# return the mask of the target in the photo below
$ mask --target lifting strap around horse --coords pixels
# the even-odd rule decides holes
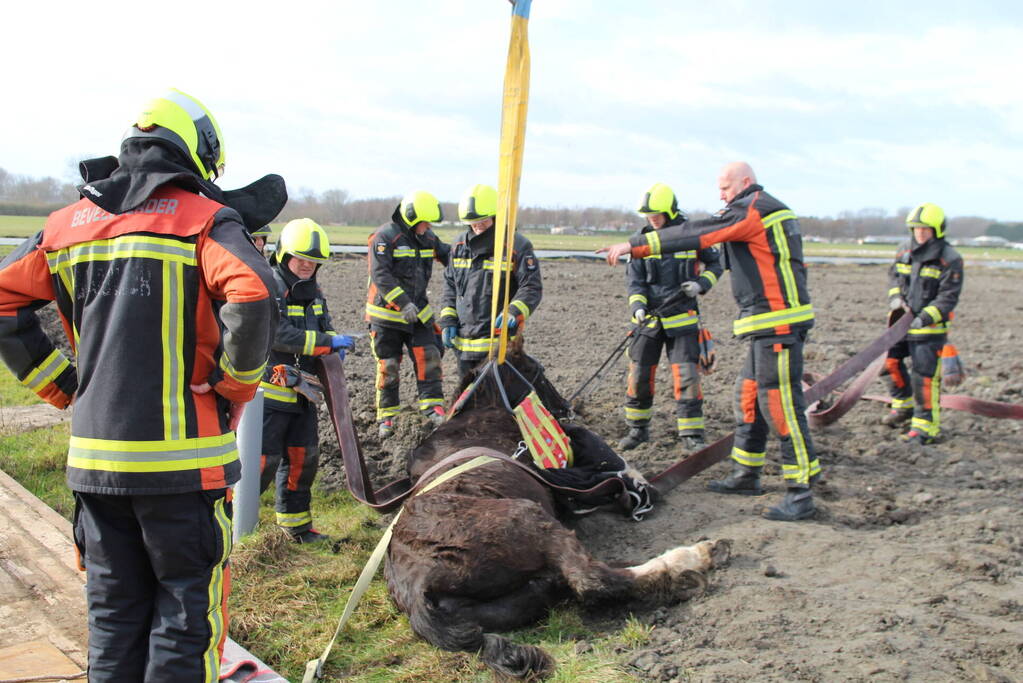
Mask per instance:
[[[340,358],[335,354],[327,354],[320,357],[318,375],[325,389],[326,402],[342,454],[347,488],[356,500],[380,512],[390,512],[398,508],[413,490],[413,483],[409,477],[398,479],[377,490],[372,487],[358,439],[355,433],[346,380]],[[617,493],[623,493],[626,489],[623,481],[617,477],[607,478],[591,488],[583,489],[555,485],[548,481],[535,469],[510,457],[502,455],[501,459],[516,466],[545,485],[557,494],[568,498],[583,499],[599,496],[612,496]],[[501,367],[514,369],[508,362]],[[497,364],[491,360],[491,364],[496,370]],[[502,398],[507,403],[506,393]]]

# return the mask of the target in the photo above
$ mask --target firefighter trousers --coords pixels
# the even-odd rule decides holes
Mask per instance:
[[[230,585],[228,560],[232,539],[232,512],[228,488],[177,494],[155,495],[111,495],[75,492],[74,537],[87,574],[86,594],[89,618],[89,681],[93,683],[122,683],[126,681],[165,682],[216,682],[227,624],[226,604]]]
[[[937,437],[940,433],[941,352],[946,342],[946,335],[931,335],[909,336],[890,348],[886,361],[886,370],[893,410],[913,410],[911,428],[931,437]],[[912,371],[908,373],[905,361],[907,357],[911,359]]]
[[[293,535],[302,533],[312,528],[311,501],[311,488],[318,469],[318,440],[317,407],[300,396],[299,403],[303,404],[301,412],[289,412],[270,409],[265,409],[263,423],[260,492],[266,491],[272,481],[276,480],[275,505],[277,524]]]
[[[747,357],[736,382],[735,393],[735,413],[737,425],[731,458],[744,466],[758,468],[764,465],[768,435],[773,431],[779,439],[780,445],[783,477],[788,488],[810,488],[810,478],[820,474],[821,468],[808,430],[802,386],[804,333],[781,336],[759,337],[750,340]]]
[[[704,431],[703,400],[700,378],[697,368],[699,349],[697,329],[694,325],[693,333],[672,337],[659,330],[654,334],[641,334],[636,337],[628,351],[630,360],[625,408],[626,420],[630,427],[645,427],[650,423],[655,387],[655,376],[663,348],[671,367],[674,389],[676,424],[679,435],[702,435]]]
[[[377,419],[382,420],[396,416],[400,410],[400,368],[403,350],[407,350],[412,362],[416,377],[418,393],[418,409],[427,414],[436,406],[444,406],[443,394],[441,356],[436,334],[432,328],[417,323],[411,333],[371,323],[371,349],[377,362],[376,381],[376,397]]]

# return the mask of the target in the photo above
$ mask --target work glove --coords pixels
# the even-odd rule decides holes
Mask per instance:
[[[400,312],[403,319],[407,324],[414,325],[418,320],[419,309],[415,304],[411,302],[402,308]]]
[[[929,323],[925,322],[922,317],[918,315],[912,321],[910,325],[910,329],[920,329],[927,326]]]
[[[702,293],[702,288],[696,281],[688,281],[681,284],[680,287],[681,291],[685,293],[687,297],[693,298]]]
[[[348,335],[338,334],[333,336],[331,342],[331,347],[333,350],[344,349],[353,349],[355,345],[355,338]]]
[[[458,328],[454,326],[444,327],[442,334],[443,345],[448,348],[454,348],[454,340],[458,330]]]
[[[508,330],[511,331],[516,329],[519,321],[517,316],[511,316],[508,323]],[[503,313],[497,315],[498,316],[495,322],[494,327],[498,329],[502,328],[503,317]]]
[[[643,308],[638,308],[633,314],[633,318],[637,324],[642,324],[647,316],[647,311]]]
[[[710,330],[701,326],[698,333],[699,357],[698,356],[697,369],[701,374],[708,375],[712,373],[716,366],[716,354],[714,350],[714,342]]]
[[[890,300],[889,304],[890,310],[897,310],[905,308],[905,302],[901,296],[897,296]]]
[[[311,374],[293,366],[281,364],[273,367],[271,383],[280,386],[293,388],[297,392],[307,398],[310,402],[318,404],[323,401],[323,386],[317,377]]]

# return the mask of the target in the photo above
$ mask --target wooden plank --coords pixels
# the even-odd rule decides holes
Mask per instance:
[[[73,675],[81,671],[78,665],[47,641],[43,640],[36,640],[7,647],[0,649],[0,679],[36,676],[47,674],[64,675]]]

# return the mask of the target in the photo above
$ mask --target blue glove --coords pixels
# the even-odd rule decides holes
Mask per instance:
[[[346,356],[346,350],[345,348],[341,348],[337,350],[337,354],[340,360],[343,362]]]
[[[340,334],[332,336],[331,347],[333,350],[344,349],[352,349],[355,345],[355,339],[349,335]]]
[[[514,330],[518,324],[518,320],[516,316],[511,316],[508,326],[509,331]],[[503,313],[502,313],[495,319],[494,327],[498,329],[502,327]]]
[[[448,348],[454,348],[454,339],[459,328],[452,326],[444,327],[442,334],[443,345]]]

